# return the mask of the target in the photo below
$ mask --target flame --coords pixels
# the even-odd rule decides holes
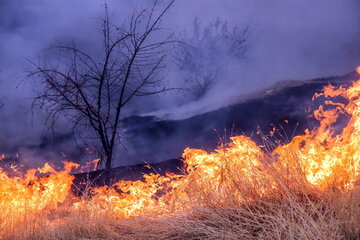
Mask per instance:
[[[330,85],[325,87],[322,92],[314,95],[314,99],[320,98],[324,99],[324,104],[314,111],[313,115],[319,122],[319,126],[312,130],[306,130],[304,134],[293,138],[289,143],[279,146],[272,152],[267,152],[248,137],[244,136],[232,137],[230,143],[220,145],[215,151],[210,153],[203,150],[186,148],[183,154],[185,169],[183,174],[168,174],[164,176],[157,174],[143,175],[144,180],[132,181],[121,181],[111,186],[97,187],[89,187],[88,193],[81,197],[77,197],[70,191],[74,177],[70,174],[73,168],[78,168],[78,164],[66,163],[63,170],[57,171],[48,164],[41,168],[29,170],[24,175],[16,171],[12,174],[0,168],[0,230],[9,226],[14,226],[26,218],[27,214],[44,214],[60,208],[65,205],[68,212],[86,209],[115,218],[126,218],[140,216],[162,216],[190,210],[194,203],[201,204],[211,197],[216,198],[221,205],[221,196],[225,194],[231,194],[240,202],[246,202],[258,198],[270,197],[280,192],[284,181],[292,188],[301,190],[304,186],[297,184],[295,178],[303,178],[303,183],[307,184],[318,192],[325,192],[331,189],[337,189],[341,191],[351,190],[358,185],[360,177],[360,79],[349,87],[342,86],[336,87]],[[335,131],[334,126],[341,116],[347,116],[349,120],[344,128],[339,132]],[[90,163],[96,165],[98,159]],[[280,183],[279,178],[287,179]],[[360,74],[360,65],[356,71]],[[0,159],[5,158],[1,154]],[[271,171],[277,173],[271,175]]]
[[[74,177],[70,173],[71,169],[77,165],[73,163],[66,163],[63,171],[57,171],[48,164],[45,164],[43,168],[29,170],[27,173],[21,176],[10,176],[0,168],[0,207],[1,211],[0,216],[0,225],[16,225],[27,217],[27,214],[36,214],[50,211],[58,208],[59,204],[70,198],[70,191]],[[39,174],[44,176],[40,177],[39,178]]]

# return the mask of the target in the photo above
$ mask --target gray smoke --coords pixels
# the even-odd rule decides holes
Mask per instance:
[[[360,62],[360,0],[323,0],[319,1],[289,0],[226,0],[222,1],[212,0],[178,0],[164,21],[164,27],[181,37],[192,33],[192,24],[196,16],[204,26],[217,18],[227,22],[231,26],[242,28],[249,27],[248,50],[247,60],[241,63],[228,61],[227,56],[216,61],[224,70],[221,76],[211,90],[199,101],[188,101],[186,94],[174,92],[132,103],[129,114],[155,114],[161,117],[173,119],[185,118],[195,114],[223,106],[237,101],[240,96],[271,85],[278,81],[291,79],[302,80],[325,76],[340,75],[352,71]],[[74,41],[83,49],[97,55],[93,47],[101,41],[98,20],[103,12],[103,0],[90,1],[86,0],[31,1],[21,0],[0,0],[0,102],[6,105],[1,109],[0,128],[1,152],[17,151],[27,155],[33,162],[37,158],[32,146],[42,146],[45,150],[53,149],[52,153],[38,157],[40,163],[60,155],[60,151],[69,147],[77,148],[69,136],[59,147],[53,148],[48,139],[49,132],[44,126],[47,114],[39,110],[32,112],[31,103],[35,91],[42,87],[25,79],[29,65],[26,58],[35,62],[42,61],[46,56],[53,59],[57,56],[47,56],[44,50],[52,46],[57,42],[69,42]],[[140,9],[148,4],[147,0],[132,1],[128,0],[107,0],[115,21],[121,24],[133,9]],[[169,66],[165,73],[172,86],[182,85],[182,80],[169,52]],[[58,133],[67,133],[72,128],[60,119]]]

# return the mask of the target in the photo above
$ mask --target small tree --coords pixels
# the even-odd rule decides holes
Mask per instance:
[[[173,4],[175,0],[171,0],[161,11],[157,0],[151,7],[142,10],[138,13],[132,15],[128,23],[123,27],[114,26],[109,16],[107,7],[105,4],[105,15],[101,22],[103,42],[101,59],[92,56],[75,45],[62,45],[55,48],[59,53],[58,61],[54,64],[49,63],[40,65],[36,63],[36,69],[28,75],[42,82],[43,88],[35,99],[34,104],[46,109],[54,122],[61,113],[73,123],[74,129],[87,143],[89,139],[95,140],[94,145],[98,144],[100,148],[101,162],[105,161],[105,167],[110,168],[113,160],[115,147],[120,143],[121,137],[119,131],[124,110],[130,101],[135,97],[156,94],[168,90],[164,85],[161,73],[166,55],[166,46],[174,42],[169,35],[165,37],[161,34],[160,24],[165,14]],[[84,139],[83,132],[91,134]]]
[[[205,27],[201,27],[200,21],[196,18],[193,23],[193,33],[183,41],[187,44],[182,45],[176,55],[176,62],[178,69],[179,69],[191,95],[197,100],[203,97],[216,82],[218,78],[222,76],[224,66],[222,62],[240,60],[244,58],[248,48],[247,49],[248,28],[241,29],[237,27],[229,28],[228,23],[218,19],[212,22]]]

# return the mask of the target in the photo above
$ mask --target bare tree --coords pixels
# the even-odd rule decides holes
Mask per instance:
[[[132,15],[128,23],[121,27],[115,26],[109,16],[107,7],[105,4],[105,14],[101,21],[101,25],[103,42],[101,59],[92,56],[75,45],[60,45],[55,48],[59,53],[58,61],[54,64],[36,64],[36,69],[28,75],[42,82],[43,88],[35,99],[33,103],[47,110],[52,121],[62,114],[74,124],[74,132],[81,134],[85,132],[90,132],[85,141],[92,139],[93,144],[97,143],[101,148],[101,162],[105,162],[105,167],[110,168],[113,161],[114,151],[119,144],[121,137],[119,131],[124,110],[133,97],[153,95],[168,90],[165,86],[161,73],[164,66],[164,62],[168,45],[177,42],[172,40],[172,35],[162,35],[161,21],[166,13],[173,4],[173,0],[161,8],[158,0],[152,6]]]
[[[181,45],[177,53],[175,58],[177,66],[180,71],[188,90],[194,99],[197,100],[201,98],[211,89],[218,79],[218,78],[223,76],[224,63],[231,61],[240,61],[244,59],[248,50],[248,27],[241,29],[238,27],[232,27],[231,29],[226,21],[221,21],[219,18],[202,28],[199,20],[196,17],[193,23],[193,31],[191,35],[183,40],[186,44]]]

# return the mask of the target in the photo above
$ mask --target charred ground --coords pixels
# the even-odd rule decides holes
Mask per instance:
[[[161,120],[151,116],[134,116],[123,120],[126,130],[126,136],[129,140],[129,151],[134,151],[132,157],[134,162],[143,160],[143,162],[135,165],[117,167],[106,171],[102,170],[89,173],[76,174],[75,185],[83,189],[79,182],[89,182],[95,186],[110,185],[120,180],[137,180],[142,179],[143,174],[157,173],[162,175],[168,172],[177,173],[183,171],[183,165],[181,159],[182,152],[187,147],[211,150],[218,146],[220,140],[227,142],[230,136],[245,135],[250,137],[259,144],[264,144],[264,138],[270,137],[270,141],[279,141],[278,144],[291,140],[295,136],[303,133],[305,129],[312,129],[318,126],[318,122],[309,115],[320,103],[312,100],[314,93],[319,91],[325,86],[329,84],[336,86],[347,85],[356,79],[356,73],[352,72],[343,76],[313,79],[309,81],[294,81],[280,82],[272,87],[259,92],[240,102],[217,110],[194,116],[190,118],[181,120]],[[275,134],[268,135],[276,127]]]

